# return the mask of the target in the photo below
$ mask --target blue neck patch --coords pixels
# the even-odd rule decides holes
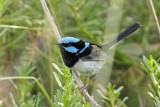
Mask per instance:
[[[86,48],[88,48],[90,44],[91,43],[85,43],[85,47],[81,50],[80,49],[79,53],[75,54],[78,55],[84,52]]]
[[[60,43],[66,43],[64,44],[71,43],[75,43],[80,41],[81,40],[73,37],[64,37],[66,38],[62,38],[60,41]]]
[[[72,46],[68,47],[64,47],[64,49],[68,52],[73,53],[77,53],[79,49],[76,48]]]

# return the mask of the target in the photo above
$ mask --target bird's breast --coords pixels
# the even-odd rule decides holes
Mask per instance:
[[[76,64],[72,67],[71,68],[71,69],[79,72],[84,75],[93,75],[97,73],[102,67],[104,63],[104,61],[91,61],[89,60],[85,61],[81,59],[79,59],[77,63],[74,63]]]

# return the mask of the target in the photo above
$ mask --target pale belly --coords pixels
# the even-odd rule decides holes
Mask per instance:
[[[70,69],[73,70],[74,70],[79,72],[84,75],[93,75],[97,73],[102,67],[104,65],[105,61],[82,61],[80,58],[77,63]]]

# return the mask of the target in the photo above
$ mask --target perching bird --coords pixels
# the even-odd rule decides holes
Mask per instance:
[[[114,39],[108,43],[104,45],[100,46],[96,44],[92,43],[85,42],[77,38],[71,37],[66,37],[61,39],[59,43],[57,43],[60,47],[61,55],[62,53],[63,60],[66,66],[70,68],[72,70],[80,72],[81,74],[90,75],[96,74],[101,68],[104,64],[107,59],[109,59],[106,54],[105,52],[110,48],[121,40],[128,36],[132,33],[136,31],[141,25],[139,23],[135,23],[129,27],[121,33]]]

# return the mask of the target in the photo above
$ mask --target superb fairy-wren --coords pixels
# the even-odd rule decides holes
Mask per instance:
[[[121,33],[114,39],[108,43],[104,45],[100,46],[96,44],[92,43],[85,42],[77,38],[72,37],[68,37],[62,38],[60,42],[58,43],[57,43],[60,47],[61,55],[62,53],[63,60],[66,66],[67,66],[72,70],[74,70],[80,72],[81,74],[90,75],[96,74],[104,64],[105,62],[108,58],[105,52],[110,48],[121,40],[128,36],[135,31],[141,26],[139,23],[135,23],[129,27]]]

